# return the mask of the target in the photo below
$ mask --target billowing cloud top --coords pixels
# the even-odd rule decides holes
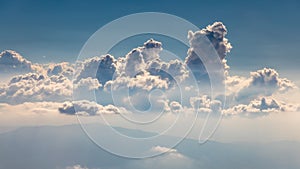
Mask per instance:
[[[209,42],[210,42],[212,46],[213,46],[221,61],[225,59],[225,56],[229,53],[232,48],[231,44],[229,43],[227,38],[225,38],[226,34],[227,34],[227,30],[225,26],[222,22],[216,22],[211,25],[209,25],[205,28],[201,30],[195,32],[189,31],[188,33],[188,37],[190,45],[185,62],[192,71],[197,78],[201,78],[201,76],[205,75],[206,71],[203,63],[199,55],[198,57],[199,52],[196,51],[198,50],[210,46]],[[226,63],[224,60],[224,66],[226,66],[225,63]],[[206,39],[207,37],[208,41]]]
[[[293,111],[299,110],[297,106],[286,103],[275,97],[276,94],[282,94],[290,90],[296,89],[296,85],[286,78],[281,78],[276,70],[267,68],[252,72],[249,77],[231,76],[225,73],[226,79],[227,99],[213,98],[209,97],[209,93],[205,90],[199,93],[196,85],[189,83],[194,77],[198,80],[207,73],[201,60],[194,51],[203,47],[203,37],[206,37],[214,48],[225,68],[229,70],[225,58],[232,48],[226,36],[228,29],[220,22],[216,22],[197,32],[188,32],[190,47],[184,60],[175,59],[167,61],[160,57],[160,53],[163,49],[162,43],[152,39],[148,40],[141,46],[131,50],[123,57],[116,58],[109,54],[101,56],[95,56],[72,64],[67,62],[38,65],[26,60],[19,53],[9,50],[0,53],[0,68],[5,71],[12,72],[16,70],[23,72],[19,75],[13,76],[8,83],[0,85],[0,102],[14,105],[29,102],[53,102],[60,103],[58,109],[60,113],[70,115],[85,115],[92,116],[102,114],[114,114],[134,112],[131,106],[136,106],[138,110],[148,110],[150,105],[156,111],[179,113],[197,111],[201,113],[223,113],[228,116],[237,115],[248,116],[265,115],[272,112]],[[182,94],[186,95],[185,99],[180,101]]]
[[[14,51],[10,50],[6,50],[0,53],[0,67],[1,71],[8,73],[19,72],[29,72],[33,70],[31,62],[25,59],[18,53]]]

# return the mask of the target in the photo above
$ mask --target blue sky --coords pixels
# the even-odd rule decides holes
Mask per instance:
[[[297,32],[300,26],[299,17],[300,2],[294,1],[223,1],[193,1],[189,0],[179,1],[171,0],[133,1],[116,0],[102,1],[64,0],[35,1],[31,0],[18,1],[0,0],[0,120],[0,144],[3,138],[1,132],[29,126],[61,126],[56,128],[67,138],[78,140],[70,135],[75,133],[63,131],[62,126],[80,123],[82,128],[94,143],[111,153],[125,157],[149,157],[165,152],[166,146],[173,147],[177,141],[186,137],[201,141],[210,140],[233,143],[240,142],[251,143],[287,141],[274,146],[299,145],[300,137],[299,127],[300,117],[299,63],[298,48],[300,44],[300,37]],[[186,46],[174,38],[163,35],[141,34],[124,39],[111,49],[111,55],[91,56],[89,52],[102,52],[101,40],[108,42],[116,34],[129,28],[119,23],[117,29],[109,27],[106,37],[98,36],[87,45],[88,59],[83,51],[81,61],[76,61],[79,52],[90,36],[107,23],[124,16],[141,12],[160,12],[172,14],[187,20],[200,28],[192,33],[185,30],[190,46]],[[247,151],[235,154],[219,148],[224,154],[217,153],[229,164],[236,165],[224,155],[234,159],[241,165],[258,164],[257,159],[264,165],[282,166],[276,164],[300,167],[297,160],[299,150],[286,147],[286,152],[277,153],[272,148],[262,149],[258,145],[254,148],[246,146]],[[22,155],[9,146],[12,141],[8,141],[2,154],[8,154],[7,164],[0,164],[9,166],[11,161],[18,165],[22,163],[14,153]],[[181,149],[172,149],[170,159],[184,159],[184,166],[195,162],[190,160],[189,153],[181,154]],[[144,140],[135,138],[136,131],[130,129],[154,133],[150,138],[146,132]],[[142,17],[143,26],[149,23],[157,27],[156,23],[148,20],[159,18],[152,13],[149,18]],[[51,157],[46,155],[50,150],[39,147],[54,147],[50,144],[45,146],[37,144],[36,149],[48,152],[36,157]],[[94,160],[89,153],[87,160],[95,163],[106,161],[109,157]],[[199,168],[203,159],[197,154],[194,168]],[[20,145],[29,145],[13,133],[12,140],[19,140]],[[208,156],[208,163],[214,165],[216,160],[220,162],[215,156]],[[236,156],[249,155],[249,148],[259,150],[240,160]],[[198,51],[208,56],[205,62],[197,57]],[[164,136],[173,136],[168,143],[162,144],[159,139],[164,140]],[[70,142],[62,137],[64,142],[52,142],[63,147]],[[68,169],[78,169],[76,164],[85,165],[79,162],[72,164],[67,163],[62,166],[76,165]],[[163,159],[162,163],[175,165],[179,168],[184,168],[170,161]],[[171,24],[163,20],[157,23],[168,23],[163,28],[168,31]],[[38,142],[44,143],[26,132],[21,132]],[[101,131],[90,124],[95,122],[101,125]],[[213,48],[207,45],[205,38],[209,38]],[[52,150],[57,154],[73,158],[58,151]],[[169,51],[177,55],[183,60],[178,60]],[[130,147],[121,145],[130,145],[137,148],[133,151]],[[34,153],[27,155],[27,151],[21,151],[31,158]],[[150,161],[151,167],[158,162]],[[270,163],[266,157],[273,157]],[[196,148],[189,145],[187,150]],[[172,30],[182,30],[175,26]],[[155,168],[175,168],[171,166]],[[58,166],[57,162],[47,161]],[[270,153],[264,155],[261,150]],[[215,59],[213,54],[220,54]],[[133,23],[139,23],[135,18]],[[204,49],[214,49],[213,52]],[[287,155],[282,159],[281,154]],[[256,162],[249,162],[249,158]],[[226,60],[231,69],[227,67]],[[122,164],[114,161],[116,165]]]
[[[300,3],[296,1],[251,1],[247,2],[241,1],[175,1],[171,0],[159,1],[155,0],[149,1],[124,1],[120,0],[102,1],[81,1],[77,0],[47,1],[35,1],[31,0],[17,1],[2,1],[0,3],[0,17],[1,21],[0,42],[0,50],[11,49],[18,51],[28,59],[34,62],[63,61],[71,61],[75,60],[82,46],[89,37],[99,28],[109,22],[122,16],[134,13],[151,11],[168,13],[176,15],[189,21],[201,28],[216,21],[222,21],[226,26],[229,32],[227,36],[234,48],[228,57],[232,70],[253,70],[267,66],[281,70],[292,71],[297,70],[300,59],[298,55],[298,47],[300,43],[300,37],[296,32],[300,24],[298,11]]]

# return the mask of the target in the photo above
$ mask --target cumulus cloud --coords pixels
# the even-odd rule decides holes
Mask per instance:
[[[290,89],[295,88],[295,85],[289,80],[285,78],[279,78],[279,75],[276,70],[268,68],[264,68],[264,69],[253,72],[250,73],[251,77],[251,85],[255,86],[264,87],[268,86],[266,87],[273,89],[275,88],[276,89],[280,92],[284,92]]]
[[[15,51],[11,50],[5,50],[0,53],[0,65],[1,73],[13,74],[17,73],[32,72],[37,70],[40,69],[39,66],[33,64],[29,61],[24,58],[20,54]]]
[[[185,64],[181,61],[177,59],[173,60],[168,61],[170,62],[166,62],[159,60],[154,60],[148,63],[146,70],[152,75],[160,77],[162,79],[166,79],[171,82],[174,80],[181,81],[185,80],[189,75],[189,73],[188,69]]]
[[[147,74],[158,77],[165,80],[170,81],[174,80],[176,78],[183,80],[188,74],[186,67],[183,62],[177,59],[175,60],[171,60],[167,62],[161,60],[159,54],[162,49],[162,44],[159,42],[152,39],[146,41],[142,47],[135,48],[126,55],[124,59],[120,59],[123,63],[121,63],[118,71],[121,76],[125,75],[132,78],[137,76],[141,74]]]
[[[74,88],[79,89],[87,89],[82,91],[96,90],[100,88],[102,86],[97,79],[94,79],[90,77],[82,79],[80,79],[77,83],[73,84],[75,85]]]
[[[142,48],[143,54],[144,58],[143,56],[145,62],[147,62],[153,60],[159,59],[159,53],[161,52],[162,48],[162,43],[154,40],[155,39],[151,39],[147,41],[146,41],[143,46]]]
[[[13,76],[7,84],[0,85],[0,101],[3,102],[13,104],[19,104],[25,102],[55,101],[62,101],[71,100],[73,93],[81,93],[81,99],[88,99],[91,94],[89,94],[95,90],[97,90],[102,86],[97,79],[94,79],[90,77],[81,79],[75,83],[66,76],[65,77],[64,70],[59,73],[53,73],[56,75],[49,75],[41,73],[29,73],[21,75]],[[88,97],[82,97],[86,95]]]
[[[257,99],[253,100],[248,104],[241,104],[237,105],[225,110],[223,110],[224,115],[227,116],[232,116],[237,115],[245,117],[254,117],[263,116],[267,115],[271,113],[284,112],[293,112],[298,110],[300,106],[293,104],[287,104],[283,102],[278,101],[271,97],[262,97]]]
[[[206,71],[205,66],[202,61],[198,55],[199,54],[204,52],[204,53],[208,54],[209,53],[203,51],[210,49],[210,42],[212,46],[213,46],[218,55],[220,59],[220,61],[224,60],[227,54],[232,48],[231,44],[229,43],[227,38],[225,38],[226,34],[227,34],[227,30],[225,26],[222,22],[216,22],[211,25],[209,25],[205,28],[201,30],[195,32],[189,31],[188,33],[188,37],[190,45],[190,47],[188,51],[188,55],[185,60],[185,62],[192,71],[195,77],[196,77],[198,81],[202,76],[206,75]],[[224,68],[226,68],[226,61],[222,63],[224,63]],[[201,51],[203,52],[198,52]],[[215,58],[210,58],[213,59]]]
[[[46,71],[48,76],[57,75],[62,75],[68,77],[70,79],[71,79],[75,72],[74,67],[75,66],[67,62],[63,62],[61,63],[47,64],[43,67],[46,67]]]
[[[85,100],[80,100],[82,101],[74,101],[72,102],[68,101],[63,103],[58,109],[60,113],[70,115],[74,115],[93,116],[103,114],[116,114],[125,113],[127,112],[124,108],[120,107],[116,107],[112,105],[103,106],[94,102],[89,101]]]
[[[228,77],[226,83],[229,89],[235,96],[236,101],[245,103],[258,97],[259,96],[270,96],[274,94],[275,93],[283,93],[291,89],[295,89],[296,87],[294,83],[289,80],[285,78],[280,78],[278,73],[276,70],[269,68],[263,68],[265,69],[258,70],[254,72],[251,72],[249,78],[235,76],[231,77]]]
[[[156,76],[149,75],[149,73],[145,72],[145,73],[138,75],[134,78],[130,78],[125,76],[117,78],[116,80],[108,82],[105,86],[105,88],[107,91],[114,90],[119,90],[123,88],[133,89],[137,90],[140,89],[148,91],[155,89],[167,89],[168,87],[168,83],[165,81]]]
[[[190,103],[193,109],[199,112],[200,113],[220,113],[222,109],[222,102],[220,100],[212,99],[208,96],[206,95],[202,95],[204,96],[196,97],[191,97],[190,99]]]
[[[126,55],[124,68],[124,72],[126,76],[133,77],[137,75],[143,71],[144,71],[146,65],[142,54],[142,50],[138,48],[131,51],[131,52]]]
[[[218,113],[222,112],[222,105],[226,105],[225,114],[230,115],[254,113],[264,115],[271,112],[288,111],[296,110],[294,107],[284,103],[273,96],[296,88],[295,84],[286,78],[281,78],[276,70],[268,68],[261,69],[250,73],[250,77],[232,76],[228,74],[229,67],[225,58],[232,48],[226,37],[227,31],[226,27],[220,22],[216,22],[203,29],[195,32],[189,32],[188,37],[190,45],[185,61],[177,60],[163,60],[160,56],[160,52],[163,50],[162,43],[152,39],[146,41],[143,45],[132,50],[123,57],[115,58],[111,55],[96,56],[82,61],[78,61],[74,64],[66,62],[45,64],[41,65],[33,64],[16,52],[8,50],[0,53],[0,69],[6,71],[20,71],[24,74],[12,77],[8,84],[0,84],[0,102],[12,104],[20,104],[26,102],[40,102],[45,101],[50,102],[55,101],[64,103],[59,107],[59,111],[64,114],[97,115],[101,113],[110,114],[115,114],[125,111],[129,104],[146,109],[150,105],[160,107],[153,111],[160,110],[163,106],[164,112],[175,112],[175,113],[198,110],[198,112],[207,113]],[[202,96],[197,94],[198,90],[197,85],[188,83],[193,74],[198,80],[207,76],[206,69],[201,60],[196,54],[196,50],[207,47],[207,45],[211,45],[217,52],[219,61],[223,64],[226,75],[227,102],[223,103],[221,99],[213,99],[207,96],[208,94],[204,92]],[[151,98],[150,97],[154,90],[159,90],[166,98],[158,96]],[[179,99],[181,96],[178,92],[184,93],[186,99],[179,103]],[[81,101],[69,102],[73,96],[78,97]],[[115,101],[112,97],[112,91],[118,94]],[[94,94],[99,95],[96,99],[99,104],[90,101],[95,99]],[[119,106],[112,106],[117,99]],[[206,90],[205,86],[200,86],[201,90]],[[43,68],[42,72],[39,68]],[[128,98],[125,94],[129,94]],[[72,78],[74,74],[75,79]]]
[[[181,112],[183,108],[181,104],[180,103],[176,101],[172,101],[172,103],[171,101],[169,105],[171,112],[177,113],[180,113]]]
[[[77,74],[76,77],[75,81],[79,81],[81,79],[90,77],[98,79],[99,83],[103,85],[108,81],[113,79],[114,74],[116,70],[117,64],[117,60],[112,56],[108,54],[109,55],[106,55],[98,57],[98,56],[88,59],[84,60],[82,63],[78,63],[77,69],[78,68],[79,69]]]
[[[81,69],[76,73],[77,75],[76,80],[81,80],[79,79],[90,77],[98,79],[100,83],[104,86],[108,81],[113,80],[119,77],[127,76],[133,79],[137,75],[145,71],[147,65],[146,63],[154,60],[159,59],[159,53],[162,49],[162,44],[159,42],[152,39],[146,41],[142,47],[138,47],[130,51],[125,57],[121,57],[116,59],[111,55],[108,54],[103,56],[98,57],[98,56],[85,60],[78,64],[77,68]]]
[[[25,102],[50,101],[62,101],[70,99],[72,95],[72,82],[67,78],[61,75],[57,76],[55,75],[49,77],[45,75],[36,73],[29,73],[27,74],[15,76],[11,79],[9,83],[0,86],[0,101],[3,102],[13,104],[17,104]]]
[[[107,96],[108,93],[111,94],[110,92],[118,93],[123,93],[123,97],[130,91],[130,99],[136,100],[136,98],[140,98],[140,100],[147,102],[147,95],[141,98],[138,93],[146,94],[157,89],[164,91],[168,90],[173,84],[179,81],[183,81],[186,77],[187,79],[189,73],[186,68],[185,64],[181,61],[177,60],[163,61],[160,58],[159,53],[162,49],[162,44],[159,42],[152,39],[146,41],[142,47],[138,47],[129,52],[125,57],[121,57],[115,60],[113,69],[114,77],[104,83],[100,83],[104,86],[100,89],[102,96]],[[120,105],[128,105],[128,99],[122,99]],[[141,103],[140,107],[145,107],[146,103]],[[92,69],[98,68],[95,66],[89,66],[94,68]],[[138,106],[137,104],[134,105]]]

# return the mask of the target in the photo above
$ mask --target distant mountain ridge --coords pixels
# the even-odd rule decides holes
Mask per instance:
[[[141,163],[142,166],[145,160],[135,160],[118,157],[98,148],[84,134],[79,125],[70,125],[66,126],[52,126],[32,127],[20,128],[15,130],[0,134],[0,169],[53,169],[80,164],[89,168],[98,168],[105,169],[116,168],[133,169],[136,168],[132,164]],[[286,141],[267,144],[258,144],[228,143],[208,142],[200,146],[196,140],[186,139],[174,149],[187,158],[200,164],[195,169],[198,167],[209,169],[230,169],[235,168],[254,169],[300,169],[300,163],[298,159],[300,156],[300,144],[297,142],[290,142]],[[117,128],[125,133],[130,133],[136,136],[145,136],[154,134],[135,130]],[[155,158],[167,158],[165,155]],[[141,167],[136,167],[138,169]]]

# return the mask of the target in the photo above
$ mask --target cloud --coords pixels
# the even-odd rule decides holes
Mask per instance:
[[[208,96],[206,95],[202,95],[204,96],[196,97],[191,97],[190,99],[190,103],[193,109],[199,112],[200,113],[214,113],[216,114],[221,112],[222,108],[222,102],[219,100],[212,99]]]
[[[162,43],[154,40],[155,39],[151,39],[147,41],[146,41],[143,46],[142,48],[144,61],[146,62],[154,60],[159,59],[159,53],[161,52],[162,48]]]
[[[264,116],[268,115],[272,113],[285,112],[294,112],[299,110],[299,106],[294,104],[287,104],[283,102],[280,102],[271,97],[262,97],[257,99],[253,100],[248,104],[241,104],[237,105],[225,110],[223,110],[223,114],[226,116],[234,116],[236,115],[246,117],[253,117]]]
[[[278,73],[276,70],[269,68],[263,68],[265,69],[258,70],[250,73],[250,77],[249,78],[239,77],[238,76],[228,77],[226,83],[230,91],[235,95],[235,101],[244,103],[254,99],[258,97],[259,96],[270,96],[274,94],[275,93],[283,93],[291,89],[295,89],[296,87],[294,83],[289,80],[285,78],[280,78]]]
[[[173,82],[174,80],[181,81],[185,80],[189,75],[189,73],[188,69],[185,64],[181,61],[177,59],[173,60],[168,61],[170,62],[166,62],[159,60],[154,60],[148,63],[146,70],[152,75],[160,77],[162,79],[169,80],[167,81]]]
[[[72,102],[68,101],[63,103],[58,109],[60,113],[70,115],[74,115],[93,116],[103,114],[116,114],[125,113],[127,112],[124,108],[120,107],[119,108],[112,105],[103,106],[94,102],[89,101],[85,100],[80,100],[82,101],[74,101]]]
[[[14,105],[13,105],[5,103],[0,103],[0,109],[3,114],[5,114],[13,111],[14,113],[31,114],[46,114],[57,113],[57,107],[62,104],[59,102],[23,102],[25,103]]]
[[[84,167],[80,165],[76,165],[72,166],[69,166],[64,169],[89,169],[86,167]]]
[[[253,86],[264,87],[268,86],[267,87],[272,89],[273,88],[277,89],[280,92],[284,92],[290,89],[295,88],[295,85],[289,80],[285,78],[279,78],[279,75],[276,70],[269,68],[264,68],[264,69],[253,72],[250,73],[251,77],[251,85]]]
[[[153,39],[149,39],[151,40],[146,41],[142,47],[138,47],[132,50],[125,56],[124,61],[124,66],[121,66],[119,71],[120,73],[124,72],[126,76],[133,77],[146,70],[150,62],[155,61],[155,60],[160,61],[160,59],[159,54],[162,49],[162,45],[161,42],[156,41]]]
[[[227,30],[225,26],[222,22],[216,22],[211,25],[209,25],[205,28],[201,30],[195,32],[189,31],[188,33],[188,37],[190,45],[190,47],[188,51],[188,55],[185,60],[185,62],[187,65],[192,71],[194,75],[197,79],[198,80],[203,77],[206,73],[205,65],[203,63],[198,54],[200,54],[199,51],[201,51],[207,54],[209,53],[203,51],[209,50],[210,42],[216,51],[220,59],[220,61],[224,60],[227,53],[229,53],[232,48],[231,44],[229,43],[227,38],[225,38],[226,34],[227,34]],[[222,63],[224,63],[224,67],[226,67],[226,61]],[[207,40],[208,38],[209,42]]]
[[[146,64],[143,57],[142,53],[142,49],[137,48],[135,49],[134,49],[129,53],[126,55],[125,62],[124,71],[125,75],[130,77],[134,77],[143,71],[144,71]]]
[[[11,79],[9,83],[0,86],[0,101],[3,102],[13,104],[17,104],[25,102],[53,101],[62,101],[69,100],[72,95],[72,82],[67,78],[61,75],[57,76],[55,75],[49,77],[45,75],[36,73],[29,73],[27,74],[15,76]]]
[[[120,77],[112,81],[110,81],[105,85],[105,89],[108,91],[113,90],[119,90],[124,88],[133,89],[137,90],[140,89],[148,91],[155,89],[166,89],[168,88],[168,84],[167,81],[163,80],[156,76],[149,75],[149,73],[145,72],[145,73],[137,75],[135,78],[125,77],[127,76]]]
[[[180,113],[181,112],[183,108],[181,104],[180,103],[176,101],[172,101],[172,103],[171,101],[169,105],[171,112],[177,113]]]
[[[56,101],[61,102],[71,100],[73,93],[83,93],[80,95],[81,99],[95,99],[87,97],[92,95],[91,93],[98,89],[102,86],[97,79],[94,79],[90,77],[82,79],[80,79],[77,83],[73,82],[67,77],[62,74],[48,76],[48,75],[36,73],[29,73],[27,74],[19,75],[12,77],[8,83],[0,85],[0,102],[12,104],[20,104],[26,102]]]
[[[80,63],[77,63],[77,67],[79,70],[76,76],[75,82],[79,81],[81,79],[85,78],[89,78],[89,77],[98,79],[99,83],[103,85],[108,81],[113,79],[114,74],[116,70],[117,64],[117,60],[112,56],[108,54],[103,56],[98,57],[98,56],[88,59],[87,59]]]
[[[145,159],[137,161],[130,162],[127,168],[135,168],[144,169],[163,168],[181,169],[183,168],[188,169],[199,168],[199,166],[198,162],[191,158],[187,157],[180,153],[175,149],[170,149],[166,147],[160,146],[155,146],[149,151],[161,153],[166,153],[162,155],[152,158]],[[167,153],[164,152],[168,151],[167,152]]]
[[[12,50],[5,50],[0,53],[0,67],[1,73],[14,74],[18,73],[31,72],[36,71],[36,70],[40,69],[39,66],[33,64],[29,61],[25,59],[18,53]]]
[[[175,149],[165,147],[159,146],[154,146],[156,147],[152,147],[151,150],[151,151],[161,153],[167,153],[165,152],[172,153],[177,153],[177,150]]]
[[[82,79],[80,79],[77,83],[73,84],[76,86],[73,86],[77,89],[87,89],[85,90],[83,91],[95,90],[99,89],[101,86],[102,88],[102,86],[97,79],[94,79],[90,77]]]
[[[224,111],[231,115],[253,113],[264,115],[271,112],[288,111],[294,110],[291,105],[286,104],[273,95],[281,94],[296,88],[295,84],[286,78],[281,78],[276,70],[268,68],[261,69],[250,73],[250,77],[230,76],[228,72],[229,68],[225,58],[232,48],[226,36],[227,30],[223,23],[216,22],[197,32],[188,32],[190,47],[184,62],[178,59],[172,60],[164,60],[159,56],[162,49],[162,43],[150,38],[143,45],[132,50],[123,57],[116,58],[109,54],[94,57],[72,64],[67,62],[43,64],[33,64],[14,51],[8,50],[0,53],[0,68],[9,71],[17,70],[22,72],[22,75],[15,76],[6,84],[0,84],[0,102],[12,104],[21,104],[27,102],[63,102],[59,109],[61,113],[66,114],[97,115],[101,113],[112,114],[129,111],[132,105],[140,110],[146,110],[152,106],[154,112],[162,109],[166,112],[183,113],[189,111],[193,112],[197,110],[201,113],[221,113],[223,105],[227,106]],[[205,66],[196,54],[196,50],[205,48],[210,44],[215,49],[225,69],[227,94],[226,102],[221,99],[213,99],[208,96],[205,86],[201,86],[198,90],[196,85],[190,83],[193,73],[198,80],[207,76]],[[80,101],[70,102],[73,96],[80,98],[74,99]],[[162,95],[154,95],[155,91],[160,91]],[[179,102],[182,92],[185,99]],[[99,104],[91,101],[96,98]],[[112,106],[116,100],[118,106]],[[116,94],[114,99],[111,94]],[[208,43],[203,39],[209,39]],[[269,102],[270,97],[274,100]],[[202,95],[198,94],[199,89]]]
[[[70,79],[71,79],[75,72],[74,67],[75,66],[67,62],[61,62],[63,63],[47,64],[43,66],[46,67],[47,67],[46,70],[48,76],[57,75],[62,75],[68,77]]]
[[[98,79],[93,78],[89,77],[88,78],[84,78],[79,80],[80,81],[74,82],[73,80],[73,99],[78,100],[94,100],[95,98],[96,91],[100,91],[98,90],[103,86],[99,83]]]
[[[161,60],[159,54],[162,49],[162,43],[157,41],[150,39],[144,43],[144,46],[136,48],[131,51],[126,55],[124,59],[120,59],[124,62],[119,64],[120,66],[118,71],[120,76],[128,76],[133,78],[140,74],[145,74],[149,73],[149,75],[156,76],[167,81],[171,81],[178,77],[178,79],[182,80],[188,76],[188,72],[183,62],[177,59],[166,62]]]

